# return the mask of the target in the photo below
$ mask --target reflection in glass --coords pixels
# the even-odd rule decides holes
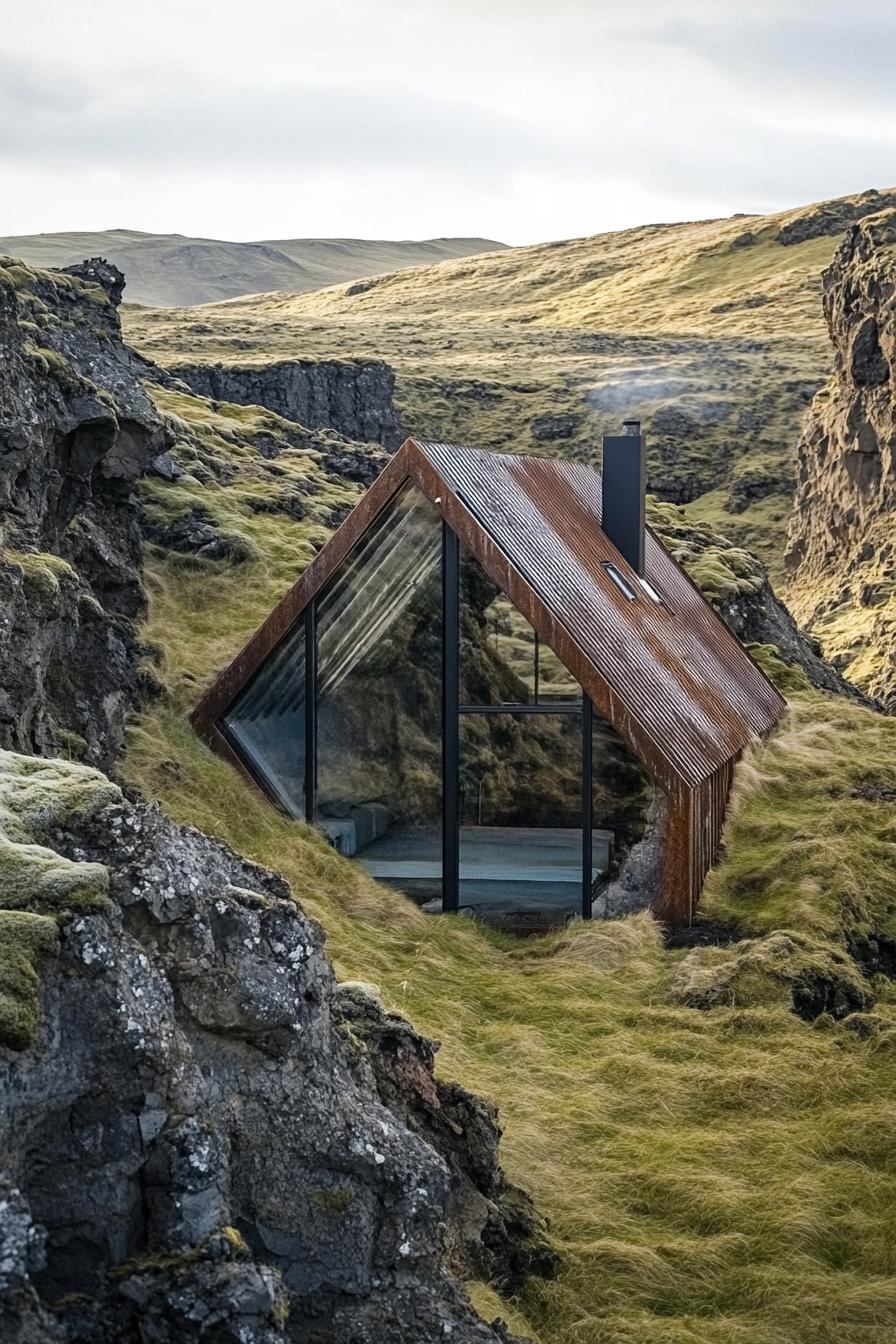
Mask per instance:
[[[532,627],[510,600],[486,575],[476,560],[468,553],[462,552],[460,570],[461,620],[460,699],[463,705],[491,705],[571,703],[582,701],[580,687],[550,648],[541,641]]]
[[[319,823],[342,854],[358,857],[371,874],[423,900],[441,896],[441,570],[442,524],[438,512],[414,486],[406,486],[340,567],[317,602],[318,724],[317,810]]]
[[[612,870],[644,833],[646,815],[652,802],[654,787],[643,768],[634,757],[624,741],[605,719],[594,712],[592,728],[592,811],[595,822],[613,836]]]
[[[581,910],[583,878],[582,731],[580,715],[484,714],[462,714],[460,724],[460,906],[470,907],[489,918],[530,919],[533,924],[563,921]]]
[[[259,780],[293,817],[305,816],[305,621],[300,619],[233,703],[223,719],[223,729]]]
[[[611,840],[607,855],[595,854],[593,863],[595,869],[605,862],[608,877],[593,886],[592,914],[599,918],[622,915],[646,908],[658,895],[661,878],[662,841],[665,813],[665,799],[620,737],[604,719],[595,714],[592,735],[593,749],[592,804],[595,837],[606,835]]]
[[[461,710],[446,705],[449,723],[459,725],[459,770],[448,786],[458,785],[459,905],[496,924],[532,930],[559,924],[580,913],[590,891],[598,915],[644,907],[656,892],[663,821],[662,800],[619,735],[588,704],[568,671],[469,555],[462,555],[460,573],[460,648],[444,651],[448,662],[458,654]],[[442,908],[443,523],[437,509],[414,486],[406,485],[373,523],[315,601],[317,688],[316,819],[338,851],[359,860],[372,876],[404,891],[429,909]],[[305,619],[300,619],[233,703],[220,726],[258,779],[292,816],[304,816],[306,773]],[[591,816],[587,817],[583,728],[592,718]]]

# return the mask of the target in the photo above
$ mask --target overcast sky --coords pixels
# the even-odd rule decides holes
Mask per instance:
[[[585,234],[645,222],[771,210],[896,182],[896,2],[888,0],[398,0],[4,0],[0,85],[0,234],[121,227],[238,239],[314,236],[407,237],[478,235],[519,243]]]

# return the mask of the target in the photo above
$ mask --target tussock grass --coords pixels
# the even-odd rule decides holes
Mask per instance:
[[[707,911],[752,934],[788,926],[810,935],[839,939],[866,937],[896,938],[896,722],[843,700],[805,695],[792,700],[788,715],[779,732],[738,767],[726,835],[726,860],[708,880],[704,904]]]
[[[236,566],[182,561],[159,550],[150,559],[151,615],[146,634],[164,649],[161,673],[170,693],[134,727],[126,768],[128,777],[175,814],[286,874],[303,906],[323,924],[338,975],[376,984],[384,1000],[441,1042],[440,1070],[498,1101],[505,1130],[502,1155],[510,1176],[530,1190],[549,1219],[564,1266],[556,1282],[532,1281],[517,1301],[503,1305],[492,1289],[475,1286],[474,1299],[486,1314],[501,1311],[515,1328],[547,1344],[883,1344],[896,1340],[896,1060],[891,1035],[896,1007],[889,983],[849,957],[851,940],[889,938],[896,895],[896,832],[887,790],[896,785],[896,723],[797,685],[790,712],[771,742],[754,750],[739,769],[724,861],[710,877],[705,910],[760,943],[787,930],[799,953],[847,963],[867,994],[867,1011],[806,1021],[793,1011],[787,954],[776,963],[779,974],[739,975],[738,991],[706,1007],[689,1007],[675,988],[690,952],[665,949],[659,928],[648,914],[606,925],[575,925],[546,939],[517,941],[459,918],[426,919],[407,899],[376,885],[305,826],[284,819],[198,741],[185,720],[199,690],[267,611],[300,566],[303,522],[277,517],[255,538],[262,558]],[[211,485],[221,521],[245,525],[234,485]],[[704,980],[737,951],[708,949]]]

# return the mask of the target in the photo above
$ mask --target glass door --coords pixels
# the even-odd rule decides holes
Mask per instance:
[[[602,851],[592,843],[590,772],[591,713],[576,682],[502,591],[493,584],[470,554],[460,551],[457,562],[457,681],[453,731],[446,706],[446,741],[456,735],[445,761],[456,756],[456,767],[446,779],[446,846],[456,845],[456,906],[451,905],[450,863],[446,868],[446,908],[467,909],[492,922],[513,926],[548,927],[590,910],[594,858]],[[451,585],[451,572],[446,574],[446,598]]]

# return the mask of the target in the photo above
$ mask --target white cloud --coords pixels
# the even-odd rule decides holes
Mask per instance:
[[[825,0],[683,0],[672,9],[660,0],[413,0],[239,0],[82,0],[22,0],[0,67],[0,233],[119,226],[244,238],[328,234],[402,237],[475,232],[516,242],[591,232],[640,222],[784,207],[896,180],[896,101],[890,69],[896,18],[890,3]]]

